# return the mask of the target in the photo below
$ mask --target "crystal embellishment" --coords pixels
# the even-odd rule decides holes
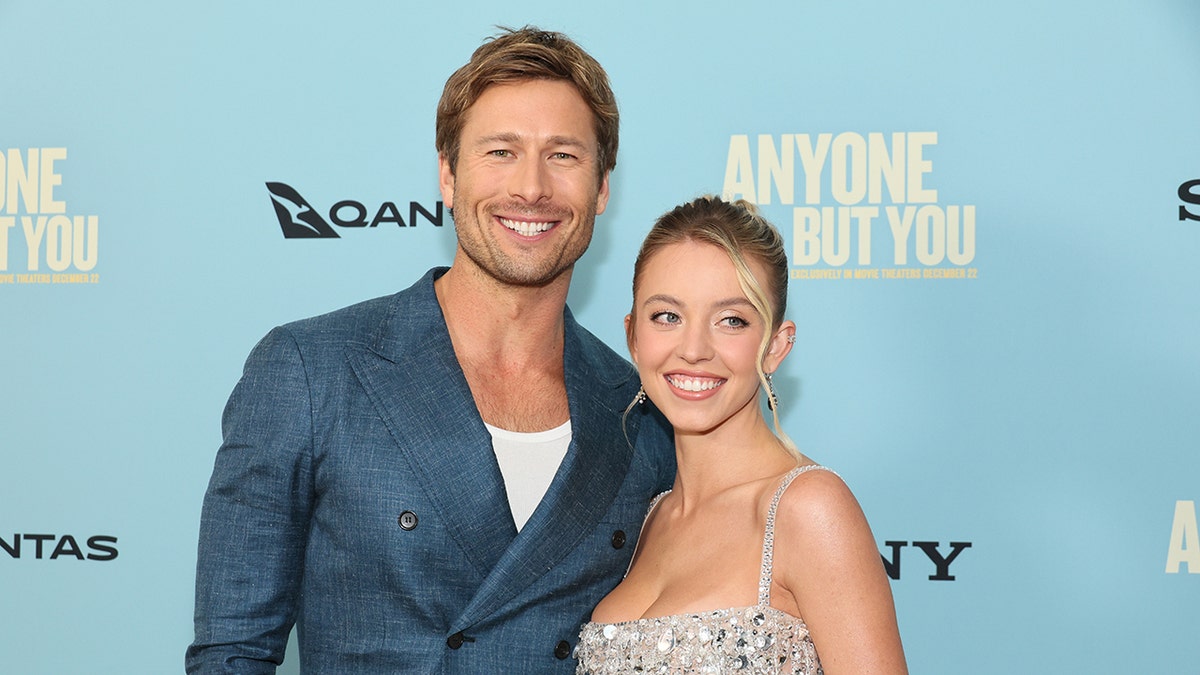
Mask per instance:
[[[823,675],[819,660],[805,622],[770,605],[775,516],[780,497],[795,476],[805,471],[825,467],[805,466],[794,470],[785,476],[768,510],[757,605],[605,624],[587,623],[583,627],[576,651],[579,662],[577,675],[614,675],[628,673],[711,673],[748,672],[757,675]]]
[[[671,628],[669,626],[663,633],[657,644],[657,650],[661,653],[667,653],[674,647],[675,643],[674,636]]]

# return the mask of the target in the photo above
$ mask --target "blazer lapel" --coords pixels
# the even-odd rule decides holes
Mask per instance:
[[[351,366],[384,423],[445,520],[450,533],[482,578],[490,573],[517,533],[490,440],[456,357],[431,283],[438,274],[431,273],[398,298],[369,346],[350,356]]]
[[[463,629],[495,610],[536,581],[540,576],[560,562],[595,528],[617,495],[633,456],[633,450],[621,430],[621,415],[633,396],[625,386],[633,376],[632,366],[615,377],[611,368],[597,369],[583,341],[582,331],[567,309],[564,351],[564,365],[572,426],[572,438],[565,458],[541,502],[456,623],[456,629]],[[637,438],[637,415],[630,415],[626,423],[629,439]]]

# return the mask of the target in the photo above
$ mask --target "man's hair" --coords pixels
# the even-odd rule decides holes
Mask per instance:
[[[520,29],[503,28],[501,34],[484,42],[473,54],[469,62],[457,70],[447,81],[437,108],[435,145],[438,153],[448,160],[451,171],[455,171],[461,147],[461,134],[467,111],[490,86],[502,84],[512,84],[532,80],[566,81],[574,86],[592,113],[598,145],[598,164],[601,178],[615,166],[618,144],[619,116],[616,101],[605,72],[598,62],[578,45],[563,34],[527,26]]]

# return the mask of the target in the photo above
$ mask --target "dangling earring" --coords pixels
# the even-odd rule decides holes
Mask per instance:
[[[633,405],[640,405],[644,404],[647,398],[645,391],[643,386],[640,386],[638,391],[633,402]]]
[[[769,373],[765,375],[768,388],[768,406],[770,410],[774,411],[779,407],[778,398],[774,389],[772,379],[772,374]]]

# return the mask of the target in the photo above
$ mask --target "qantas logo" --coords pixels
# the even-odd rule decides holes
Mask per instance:
[[[273,201],[277,216],[285,238],[340,238],[332,228],[311,206],[300,194],[287,184],[269,181],[266,185]]]
[[[0,550],[13,559],[29,558],[55,560],[61,557],[95,561],[110,561],[118,558],[117,537],[109,535],[95,535],[86,538],[87,555],[79,542],[83,538],[70,535],[15,533],[8,540],[0,533]]]
[[[291,239],[341,238],[334,226],[341,228],[376,228],[381,224],[388,224],[400,227],[416,227],[419,218],[437,227],[443,227],[445,219],[444,203],[438,200],[432,208],[427,208],[415,201],[409,201],[407,222],[394,201],[385,201],[376,209],[373,217],[368,221],[369,210],[362,202],[350,199],[338,201],[328,211],[328,220],[291,186],[280,182],[267,182],[266,186],[270,195],[284,238]]]

